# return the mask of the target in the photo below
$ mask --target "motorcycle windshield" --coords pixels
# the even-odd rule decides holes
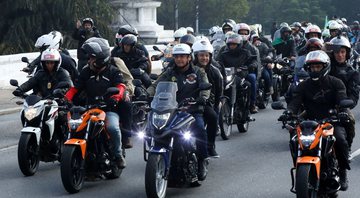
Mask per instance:
[[[152,102],[151,103],[151,108],[156,110],[161,111],[176,109],[178,105],[177,101],[176,100],[176,95],[177,89],[178,91],[177,84],[174,82],[159,82],[156,88],[155,96],[154,97]]]

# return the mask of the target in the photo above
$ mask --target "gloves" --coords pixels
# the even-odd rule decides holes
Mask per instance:
[[[116,103],[124,99],[126,99],[127,95],[126,97],[127,92],[126,91],[126,87],[125,85],[121,83],[122,84],[120,84],[116,86],[119,90],[119,93],[110,97],[111,98],[115,100],[116,102]]]
[[[196,99],[196,103],[199,105],[206,105],[207,100],[205,98],[201,97],[200,97]]]
[[[74,96],[78,91],[79,90],[74,87],[71,87],[67,92],[64,97],[68,102],[72,102],[72,100]]]
[[[292,116],[292,112],[288,110],[284,111],[282,115],[278,118],[278,121],[286,121],[290,120]]]
[[[339,114],[338,112],[338,117],[340,122],[342,123],[346,123],[350,122],[350,118],[347,112],[340,112]]]
[[[12,92],[13,95],[19,97],[23,95],[23,91],[19,88],[18,88]]]
[[[140,76],[144,74],[146,72],[140,68],[134,68],[130,70],[130,73],[135,76]]]

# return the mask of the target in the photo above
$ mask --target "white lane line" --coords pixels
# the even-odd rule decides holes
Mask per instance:
[[[3,148],[0,149],[0,152],[2,152],[16,148],[17,148],[18,145],[13,145],[11,146],[10,146]]]
[[[354,159],[356,156],[360,155],[360,149],[355,150],[357,151],[351,153],[351,155],[350,160]]]

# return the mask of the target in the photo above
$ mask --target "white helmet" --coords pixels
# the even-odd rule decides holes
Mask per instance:
[[[175,45],[172,50],[172,54],[175,55],[181,55],[185,54],[186,55],[190,55],[192,51],[191,50],[190,46],[186,44],[181,43],[176,45]]]
[[[328,23],[328,29],[331,30],[340,30],[342,27],[338,22],[334,20],[330,20]]]
[[[196,41],[193,45],[192,47],[194,54],[197,54],[199,52],[207,52],[211,54],[212,54],[214,50],[212,45],[211,44],[208,40],[203,39],[203,40]]]
[[[61,65],[61,60],[62,62],[61,56],[58,50],[57,49],[53,49],[49,48],[42,52],[41,57],[41,67],[42,65],[43,69],[46,69],[45,61],[54,61],[56,69],[55,67],[56,72],[58,70],[60,65]]]
[[[42,35],[42,36],[38,38],[34,46],[42,51],[46,49],[51,49],[49,48],[55,49],[59,49],[62,41],[62,37],[61,33],[59,32],[60,34],[51,32],[48,34]]]
[[[312,33],[316,33],[318,34],[318,38],[321,38],[321,29],[316,25],[310,25],[306,27],[305,31],[305,35],[306,39],[309,39],[309,34]]]
[[[176,38],[180,38],[185,35],[187,34],[187,32],[185,28],[181,28],[177,30],[174,32],[174,36],[175,40]]]
[[[209,31],[209,35],[212,36],[219,31],[222,31],[221,27],[217,26],[214,26],[210,28]]]
[[[251,30],[249,25],[245,23],[238,23],[240,24],[236,24],[235,29],[235,33],[239,34],[242,38],[244,39],[242,40],[248,40],[250,35]],[[247,32],[247,34],[245,35],[240,35],[239,33],[240,31],[241,30],[246,30]]]
[[[186,27],[187,34],[188,33],[194,34],[194,29],[191,27]]]

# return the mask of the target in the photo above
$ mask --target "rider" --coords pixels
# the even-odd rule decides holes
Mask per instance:
[[[307,41],[312,38],[316,38],[321,39],[322,37],[322,33],[320,28],[316,25],[309,25],[305,30],[305,37],[301,42],[296,48],[297,52],[300,54],[306,44]]]
[[[338,22],[334,20],[330,20],[328,23],[327,29],[329,29],[330,35],[331,36],[327,38],[323,41],[325,42],[329,42],[332,39],[341,34],[341,31],[342,27]]]
[[[347,99],[346,88],[343,82],[338,78],[328,75],[330,71],[330,58],[324,51],[318,50],[309,53],[306,58],[306,63],[305,67],[311,77],[299,84],[293,95],[293,99],[287,107],[290,112],[298,112],[299,108],[303,107],[306,112],[305,118],[319,120],[329,117],[329,109],[335,109],[341,100]],[[348,185],[347,176],[347,170],[350,170],[350,165],[348,160],[349,150],[345,130],[342,125],[335,124],[334,129],[334,135],[336,139],[335,147],[336,151],[336,156],[338,160],[341,190],[346,190]],[[344,119],[341,115],[340,120]],[[346,114],[340,114],[346,116]]]
[[[88,39],[92,37],[97,37],[101,38],[101,36],[98,30],[94,25],[94,23],[93,19],[89,18],[84,18],[81,23],[78,19],[76,25],[76,28],[72,35],[73,39],[78,40],[77,59],[78,57],[78,71],[80,72],[82,69],[87,63],[87,55],[81,49],[82,46],[84,42]]]
[[[360,85],[360,77],[359,72],[352,67],[347,61],[350,57],[351,50],[351,46],[347,38],[340,36],[342,37],[337,37],[333,38],[330,42],[330,46],[331,68],[330,75],[334,76],[342,80],[346,87],[347,96],[354,101],[354,105],[351,109],[355,107],[359,99]],[[355,118],[353,114],[349,111],[348,113],[350,117],[350,121],[345,127],[347,134],[347,138],[350,150],[355,134]]]
[[[119,57],[119,53],[120,55],[123,49],[122,48],[122,46],[121,41],[124,36],[130,34],[134,35],[134,36],[138,37],[139,34],[136,28],[132,26],[128,25],[125,25],[121,26],[116,34],[116,44],[112,51],[111,52],[111,56],[114,57]],[[149,75],[151,72],[151,65],[150,56],[148,51],[145,46],[141,43],[140,42],[136,42],[135,47],[140,50],[144,52],[145,56],[146,57],[148,58],[148,62],[149,66],[146,71]]]
[[[223,78],[218,68],[211,63],[213,62],[212,58],[213,48],[210,42],[206,40],[200,40],[196,41],[192,47],[193,51],[195,57],[194,64],[204,69],[207,75],[209,82],[213,85],[211,90],[210,97],[204,110],[204,118],[207,124],[208,146],[208,152],[209,156],[214,157],[219,157],[215,149],[215,141],[218,123],[218,117],[219,111],[220,99],[223,94]]]
[[[114,112],[112,107],[117,105],[116,104],[120,101],[127,99],[125,87],[119,68],[109,63],[110,57],[110,47],[108,41],[102,38],[89,38],[81,48],[88,54],[88,65],[84,67],[80,74],[79,81],[75,83],[75,87],[73,87],[66,93],[65,97],[70,103],[77,92],[84,91],[87,95],[87,104],[92,104],[96,103],[95,98],[97,96],[101,96],[105,94],[107,88],[112,87],[116,87],[120,90],[118,94],[111,96],[108,102],[109,109],[106,113],[106,128],[109,133],[114,146],[112,151],[115,157],[115,161],[119,168],[125,168],[126,164],[125,160],[122,154],[121,141],[121,136],[119,124],[120,119],[118,113]]]
[[[222,25],[221,30],[222,28],[223,33],[225,34],[230,31],[233,31],[236,24],[236,22],[234,20],[230,19],[225,19],[223,24]]]
[[[285,57],[286,57],[290,60],[295,61],[296,54],[295,47],[295,42],[291,35],[292,32],[290,27],[289,26],[285,26],[280,29],[280,38],[277,39],[273,41],[273,45],[276,50],[276,54],[278,55],[282,54],[283,59]]]
[[[41,58],[42,52],[46,50],[47,49],[56,49],[60,52],[61,60],[60,67],[65,69],[69,73],[72,80],[74,82],[77,80],[79,73],[76,68],[76,63],[74,59],[68,55],[68,54],[67,50],[65,50],[61,49],[61,45],[63,41],[63,38],[61,33],[57,31],[53,31],[51,32],[43,35],[38,38],[34,46],[40,50],[40,55],[27,66],[28,67],[23,68],[24,73],[25,72],[32,73],[35,69],[39,70],[42,69],[41,62]]]
[[[132,75],[135,79],[140,79],[146,88],[150,86],[151,84],[151,80],[147,72],[146,72],[148,67],[149,67],[148,63],[148,59],[146,58],[144,53],[143,51],[136,48],[135,46],[137,42],[137,37],[131,34],[128,34],[123,37],[121,41],[122,51],[119,55],[119,56],[125,63]]]
[[[180,104],[184,99],[192,97],[196,99],[198,105],[192,107],[189,112],[195,117],[195,121],[192,127],[195,134],[197,140],[196,143],[199,160],[198,162],[199,172],[198,176],[199,180],[205,180],[207,173],[207,161],[208,156],[207,149],[207,136],[206,131],[204,126],[203,113],[203,105],[205,105],[208,98],[210,94],[210,90],[205,90],[194,92],[198,87],[202,83],[208,83],[208,79],[206,74],[204,70],[192,64],[191,48],[185,44],[176,44],[173,49],[174,63],[168,63],[170,64],[174,64],[173,66],[169,66],[159,77],[147,90],[150,96],[153,96],[155,93],[155,89],[158,83],[162,81],[169,81],[176,82],[178,87],[177,96],[177,100]]]
[[[241,36],[237,34],[233,34],[229,36],[226,42],[227,44],[225,50],[219,55],[219,59],[218,61],[223,68],[228,67],[232,67],[236,69],[240,67],[247,67],[247,71],[244,72],[246,80],[246,84],[250,87],[249,91],[250,91],[250,113],[258,113],[258,108],[256,105],[256,89],[257,91],[256,82],[256,75],[257,67],[256,58],[252,57],[250,51],[242,47],[243,42]],[[224,69],[221,69],[222,74],[225,78],[226,74]],[[240,82],[237,82],[238,87],[241,87]]]
[[[58,50],[54,49],[47,49],[41,53],[41,59],[41,63],[40,61],[41,68],[34,76],[17,88],[13,93],[15,96],[19,96],[33,88],[34,94],[44,97],[51,95],[54,89],[56,89],[58,84],[61,82],[66,82],[69,86],[72,86],[72,82],[70,78],[69,73],[64,69],[60,67],[62,59]]]

